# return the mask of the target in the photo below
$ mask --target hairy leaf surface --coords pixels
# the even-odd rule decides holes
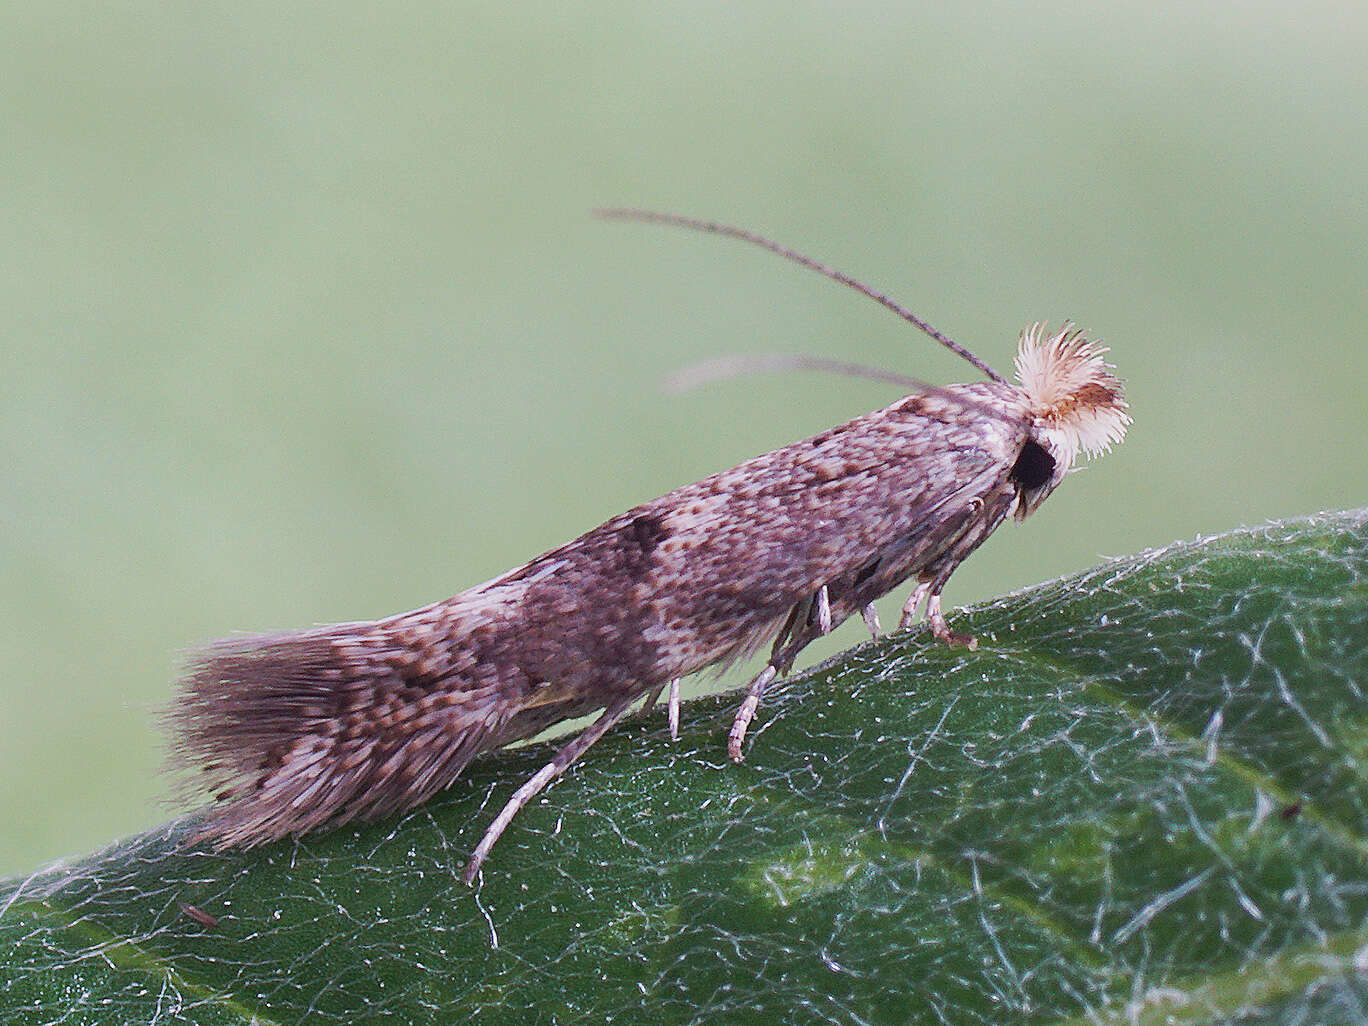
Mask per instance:
[[[513,822],[473,891],[459,881],[464,862],[495,810],[551,752],[539,745],[482,759],[446,795],[401,819],[227,856],[185,846],[192,819],[0,886],[0,1005],[5,1023],[593,1023],[614,1022],[955,1023],[1368,1022],[1368,699],[1368,509],[1266,526],[1120,559],[951,618],[981,639],[977,652],[943,648],[922,629],[860,646],[767,697],[744,765],[730,765],[723,750],[735,696],[690,703],[681,740],[671,743],[659,712],[627,723]]]

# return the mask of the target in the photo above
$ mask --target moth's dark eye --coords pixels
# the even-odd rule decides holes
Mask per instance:
[[[1044,447],[1032,440],[1026,440],[1010,474],[1010,478],[1025,492],[1040,488],[1050,480],[1055,470],[1056,461]]]

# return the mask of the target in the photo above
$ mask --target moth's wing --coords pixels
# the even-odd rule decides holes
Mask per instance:
[[[949,388],[906,400],[649,502],[502,577],[447,600],[386,620],[235,639],[212,646],[193,661],[172,719],[177,754],[222,801],[200,834],[220,845],[245,845],[412,806],[451,782],[473,755],[609,704],[624,692],[648,693],[676,676],[735,657],[776,634],[791,609],[828,583],[841,616],[871,582],[886,588],[898,573],[916,572],[970,537],[974,509],[998,509],[1021,427],[1009,416],[991,417],[978,407],[1010,409],[1012,396],[979,384],[970,401],[952,401]],[[871,577],[867,564],[884,559]]]
[[[1012,501],[1006,479],[1025,433],[1014,388],[987,383],[934,390],[758,457],[634,509],[517,571],[516,578],[529,582],[521,624],[532,651],[545,653],[536,670],[555,680],[593,664],[606,687],[648,686],[748,652],[774,635],[791,609],[825,583],[853,580],[878,554],[891,547],[901,553],[900,578],[884,573],[877,579],[885,591],[962,537],[972,512]]]
[[[215,643],[193,656],[170,719],[173,763],[196,772],[190,783],[220,800],[195,836],[219,847],[246,846],[338,822],[375,818],[419,803],[450,784],[474,755],[492,746],[514,709],[505,701],[498,666],[474,670],[464,639],[489,627],[489,618],[479,609],[462,608],[463,595],[448,602],[382,621],[340,624],[297,632],[244,636]]]

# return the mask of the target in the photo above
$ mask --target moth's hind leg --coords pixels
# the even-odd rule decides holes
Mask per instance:
[[[824,584],[808,599],[795,605],[775,641],[768,665],[750,682],[746,697],[738,710],[729,734],[728,743],[729,757],[736,762],[743,761],[742,746],[750,723],[754,717],[765,690],[777,677],[788,672],[798,652],[816,637],[829,633],[834,628],[828,587]]]
[[[539,792],[577,760],[625,714],[636,696],[628,693],[613,700],[596,721],[558,751],[551,761],[525,782],[508,801],[487,829],[473,853],[464,873],[465,883],[471,884],[491,850],[518,811]]]

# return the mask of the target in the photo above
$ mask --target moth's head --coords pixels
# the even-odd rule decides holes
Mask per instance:
[[[1068,473],[1080,453],[1092,458],[1121,441],[1130,422],[1121,382],[1102,358],[1107,349],[1086,338],[1081,330],[1066,322],[1056,333],[1048,334],[1043,324],[1036,324],[1022,332],[1015,362],[1016,375],[1027,405],[1032,429],[1011,473],[1022,495],[1016,514],[1020,520],[1036,509]]]

